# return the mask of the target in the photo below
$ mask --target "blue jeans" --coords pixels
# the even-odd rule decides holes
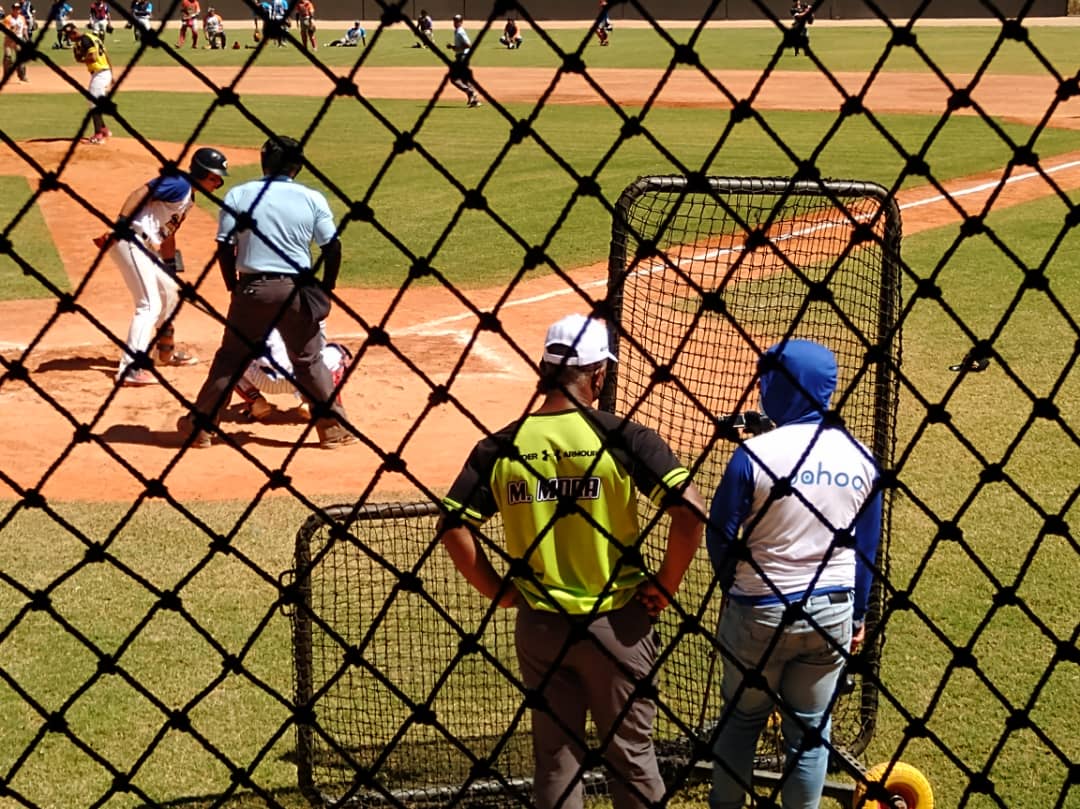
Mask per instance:
[[[822,742],[800,751],[805,729],[818,729],[824,742],[829,740],[832,704],[852,633],[852,598],[850,593],[836,603],[827,596],[812,596],[805,609],[815,623],[803,619],[783,628],[783,605],[749,606],[729,599],[720,622],[719,639],[722,650],[738,659],[749,671],[761,671],[770,692],[746,685],[740,668],[725,656],[722,689],[724,704],[714,748],[713,783],[709,798],[710,809],[741,809],[750,788],[757,742],[774,708],[773,694],[779,694],[786,775],[782,788],[783,809],[818,809],[826,774],[830,750]]]

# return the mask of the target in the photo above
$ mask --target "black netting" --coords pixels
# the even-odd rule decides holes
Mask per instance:
[[[849,663],[849,685],[836,703],[831,795],[845,805],[871,762],[912,784],[901,758],[927,770],[944,806],[1056,809],[1076,806],[1080,776],[1073,718],[1079,703],[1075,528],[1080,287],[1076,280],[1076,65],[1065,0],[818,0],[807,53],[792,64],[788,2],[608,2],[613,29],[598,35],[596,2],[434,3],[436,47],[418,48],[420,3],[368,0],[346,7],[319,4],[320,51],[305,49],[298,27],[275,29],[254,0],[222,2],[231,51],[204,53],[174,44],[181,2],[172,0],[131,47],[115,47],[115,85],[97,100],[43,2],[26,42],[9,41],[0,88],[0,402],[8,435],[0,452],[0,804],[16,806],[299,806],[309,802],[529,805],[532,769],[529,713],[513,650],[513,612],[490,609],[454,569],[434,534],[450,472],[427,464],[434,445],[455,444],[459,457],[529,405],[541,329],[561,314],[587,310],[611,320],[620,348],[604,406],[655,427],[687,463],[708,498],[739,439],[763,426],[754,382],[760,351],[788,335],[827,341],[840,359],[837,411],[883,466],[887,511],[866,647]],[[195,149],[210,144],[234,155],[232,180],[256,173],[258,147],[281,128],[305,143],[304,181],[323,190],[333,206],[347,261],[331,323],[356,356],[341,378],[355,446],[334,471],[305,461],[317,451],[310,410],[253,427],[248,408],[224,407],[209,450],[176,440],[175,417],[191,411],[197,381],[137,356],[158,386],[137,406],[113,377],[124,344],[128,294],[94,235],[130,236],[117,217],[116,167],[135,162],[151,176],[185,170]],[[719,594],[703,553],[660,622],[656,741],[673,801],[701,802],[720,705]],[[155,332],[205,317],[217,342],[228,310],[210,247],[179,278],[182,307]],[[528,68],[492,61],[506,15],[520,19]],[[191,223],[217,214],[227,187],[205,194],[178,237],[181,248],[214,238]],[[464,12],[476,53],[458,64],[443,41],[456,11]],[[763,791],[779,779],[778,732],[771,724],[757,752]],[[244,82],[272,74],[286,88],[303,65],[306,96],[265,95]],[[667,524],[643,508],[645,559],[655,565]],[[132,8],[114,4],[108,46],[134,36]],[[326,47],[357,16],[367,35],[357,50]],[[161,69],[183,76],[191,92],[169,96],[153,82]],[[470,110],[451,80],[474,82],[484,108]],[[381,390],[406,389],[410,405],[384,413]],[[57,249],[49,235],[61,225],[82,247]],[[606,802],[605,773],[592,767],[584,780]],[[486,525],[485,547],[499,558],[499,523]],[[980,23],[941,27],[933,18],[964,14]],[[406,311],[417,298],[428,308],[418,323]],[[465,391],[470,377],[484,379],[484,396]],[[372,290],[366,268],[390,269]],[[758,43],[736,58],[735,37]],[[408,78],[383,72],[406,61]],[[85,7],[69,14],[85,30]]]

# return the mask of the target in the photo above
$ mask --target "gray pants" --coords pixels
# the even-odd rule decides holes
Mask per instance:
[[[266,337],[272,328],[278,328],[292,364],[297,388],[315,403],[328,402],[333,414],[344,420],[344,411],[333,395],[334,385],[331,373],[320,358],[324,339],[319,327],[320,316],[312,315],[290,275],[251,279],[241,275],[241,281],[233,292],[227,317],[228,324],[220,347],[214,357],[208,376],[195,401],[195,409],[217,422],[222,409],[227,406],[233,385],[238,382],[249,363],[263,352]],[[250,349],[244,338],[256,346]]]
[[[523,683],[546,699],[546,708],[531,711],[535,766],[535,802],[537,809],[580,809],[583,803],[582,764],[586,750],[586,712],[592,713],[615,809],[640,809],[664,796],[665,787],[659,772],[651,736],[656,709],[652,700],[632,698],[638,682],[651,681],[658,644],[655,631],[643,606],[634,600],[624,608],[587,619],[525,608],[519,610],[516,626],[516,647]]]

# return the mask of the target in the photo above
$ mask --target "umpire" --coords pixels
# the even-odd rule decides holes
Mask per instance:
[[[236,186],[227,193],[219,215],[217,256],[226,287],[232,293],[224,336],[190,415],[182,416],[177,425],[183,439],[193,434],[192,446],[209,447],[209,429],[217,424],[233,388],[251,361],[263,353],[270,329],[277,328],[292,362],[297,389],[310,400],[321,447],[330,449],[353,443],[357,440],[346,428],[346,411],[337,399],[333,378],[320,357],[324,339],[319,327],[330,311],[329,293],[336,285],[342,254],[335,222],[324,195],[293,181],[303,165],[302,146],[293,138],[274,136],[265,143],[260,154],[264,177]],[[323,265],[321,282],[313,274],[310,243],[320,246]]]
[[[482,595],[504,607],[519,606],[514,637],[523,681],[531,693],[536,809],[582,809],[582,776],[590,751],[586,739],[586,711],[591,713],[602,743],[599,754],[610,777],[614,809],[642,809],[660,804],[665,794],[651,736],[656,707],[648,695],[659,645],[650,620],[668,606],[701,542],[704,504],[686,469],[655,431],[592,407],[602,390],[612,355],[604,322],[573,314],[550,326],[540,367],[542,404],[533,412],[478,443],[443,502],[442,541],[459,571]],[[647,575],[642,557],[643,536],[637,513],[639,491],[671,517],[662,564],[653,577]],[[497,512],[502,516],[512,579],[502,580],[471,531]]]

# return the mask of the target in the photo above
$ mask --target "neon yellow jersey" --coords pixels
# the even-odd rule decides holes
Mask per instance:
[[[532,608],[554,611],[557,605],[572,615],[624,607],[645,577],[636,553],[627,556],[624,551],[639,544],[638,497],[641,491],[660,507],[670,491],[681,488],[690,475],[655,431],[592,408],[551,414],[530,415],[478,443],[443,502],[449,513],[477,526],[498,512],[503,518],[509,556],[527,560],[533,575],[514,579],[516,585]]]

